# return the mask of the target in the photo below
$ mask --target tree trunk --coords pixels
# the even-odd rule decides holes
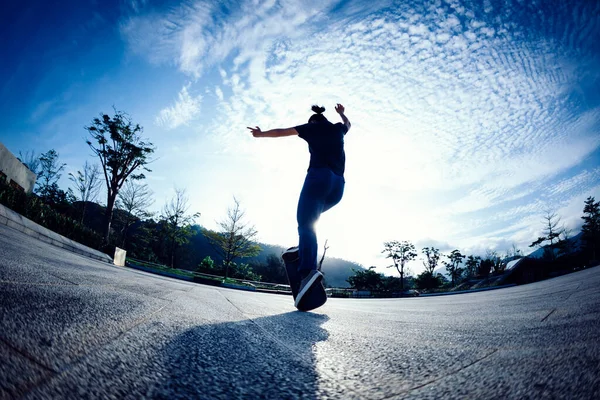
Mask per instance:
[[[400,274],[401,282],[401,293],[405,292],[404,291],[404,275],[403,270]]]
[[[171,258],[171,268],[175,268],[175,246],[176,246],[175,242],[175,238],[171,238],[171,244],[169,247],[169,251]]]
[[[171,243],[171,251],[170,249],[171,257],[171,268],[174,268],[175,249],[175,240],[173,239]]]
[[[116,194],[113,196],[108,195],[110,196],[107,198],[107,205],[105,213],[105,223],[104,240],[104,244],[107,245],[109,241],[111,224],[112,220],[113,210],[116,198]]]
[[[82,202],[82,206],[81,217],[80,224],[84,226],[85,220],[86,202],[84,202],[86,201]]]
[[[404,266],[403,264],[400,264],[400,267],[395,261],[395,265],[397,270],[400,275],[401,281],[401,296],[402,296],[404,289],[404,281],[403,276],[404,278],[404,274],[403,270]]]

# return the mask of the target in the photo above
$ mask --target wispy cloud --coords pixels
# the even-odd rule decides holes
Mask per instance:
[[[206,68],[214,65],[233,55],[235,65],[240,65],[266,50],[265,46],[270,40],[287,36],[296,37],[303,33],[298,29],[305,25],[309,27],[308,21],[314,22],[325,18],[324,11],[331,7],[332,1],[312,1],[298,2],[294,0],[277,1],[216,3],[208,1],[185,2],[181,6],[170,9],[165,15],[155,13],[130,17],[121,24],[121,32],[133,51],[146,57],[155,62],[163,62],[174,63],[183,72],[196,78],[200,77]]]
[[[161,110],[155,120],[156,124],[167,129],[174,129],[182,125],[186,125],[187,124],[199,115],[202,98],[200,95],[193,97],[189,94],[187,86],[184,86],[178,94],[178,98],[174,105]]]
[[[165,14],[139,15],[123,23],[121,30],[131,49],[155,62],[171,63],[199,85],[212,68],[218,67],[217,82],[210,82],[208,95],[216,105],[215,120],[204,122],[223,148],[266,168],[302,164],[306,155],[290,151],[288,141],[256,143],[243,129],[250,124],[268,128],[304,123],[310,103],[324,103],[330,112],[337,101],[345,104],[354,126],[347,140],[349,195],[341,209],[349,220],[366,204],[376,204],[362,220],[366,230],[382,237],[409,235],[446,242],[452,240],[438,235],[460,233],[463,238],[503,244],[503,240],[479,233],[487,229],[491,235],[514,234],[543,206],[572,201],[583,181],[591,189],[599,178],[595,172],[584,176],[564,176],[599,148],[600,109],[589,95],[580,93],[591,73],[597,83],[600,63],[588,50],[594,46],[592,37],[583,33],[598,31],[584,5],[577,5],[577,12],[566,13],[563,5],[534,12],[517,4],[496,9],[495,3],[457,0],[450,2],[406,2],[397,7],[381,7],[375,2],[311,2],[283,1],[228,3],[219,8],[208,2],[188,3]],[[170,120],[171,108],[165,111],[164,120]],[[505,221],[502,229],[497,226],[499,217]],[[326,13],[336,6],[336,14]]]

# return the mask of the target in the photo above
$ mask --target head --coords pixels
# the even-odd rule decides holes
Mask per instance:
[[[315,105],[313,105],[311,109],[316,114],[314,114],[309,118],[308,122],[311,123],[315,123],[320,122],[327,121],[326,117],[321,114],[326,110],[324,109],[326,108]]]

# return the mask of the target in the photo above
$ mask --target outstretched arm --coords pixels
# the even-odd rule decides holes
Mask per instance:
[[[253,137],[280,137],[298,135],[298,131],[294,128],[274,129],[265,131],[261,131],[261,130],[257,125],[255,128],[247,127],[252,133]]]
[[[351,128],[351,124],[349,120],[345,115],[344,113],[345,109],[344,106],[338,103],[335,107],[336,112],[338,112],[338,113],[342,119],[343,122],[346,126],[348,130]]]

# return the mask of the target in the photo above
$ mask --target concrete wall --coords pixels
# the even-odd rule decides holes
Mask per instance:
[[[36,179],[36,175],[23,164],[0,142],[0,172],[6,175],[7,183],[11,183],[11,181],[15,183],[27,193],[32,193]]]
[[[12,210],[0,204],[0,224],[6,225],[21,232],[45,242],[64,249],[91,258],[109,263],[113,263],[113,259],[108,255],[96,250],[83,245],[56,233],[24,217]]]

